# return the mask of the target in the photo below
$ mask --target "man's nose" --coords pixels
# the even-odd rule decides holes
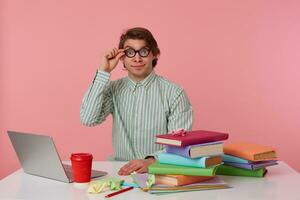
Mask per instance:
[[[134,55],[134,60],[137,62],[139,62],[143,59],[141,57],[137,52],[135,56]]]

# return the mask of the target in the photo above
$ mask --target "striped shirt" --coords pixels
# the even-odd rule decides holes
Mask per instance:
[[[108,115],[112,113],[113,119],[112,138],[114,151],[113,160],[123,160],[142,159],[149,155],[153,155],[163,149],[163,145],[155,144],[155,135],[162,134],[181,128],[189,131],[192,127],[192,108],[187,96],[182,88],[158,75],[153,71],[143,80],[139,82],[135,82],[128,77],[122,78],[115,81],[110,81],[110,73],[98,70],[92,84],[85,94],[81,105],[80,112],[81,122],[87,126],[94,126],[103,122]]]

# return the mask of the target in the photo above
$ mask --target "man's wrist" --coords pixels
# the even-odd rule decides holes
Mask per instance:
[[[148,156],[144,159],[152,163],[154,163],[156,160],[154,156]]]
[[[109,73],[112,71],[109,71],[109,69],[98,68],[98,71],[101,71]]]

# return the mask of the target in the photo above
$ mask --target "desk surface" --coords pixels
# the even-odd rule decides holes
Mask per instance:
[[[269,166],[267,175],[263,178],[224,176],[219,176],[225,181],[234,188],[227,189],[189,192],[178,193],[159,196],[153,195],[143,192],[137,188],[131,191],[112,197],[111,199],[137,200],[160,199],[168,200],[172,199],[176,200],[187,199],[203,199],[214,200],[225,199],[223,200],[245,199],[258,200],[263,199],[265,200],[300,199],[300,177],[298,173],[286,164],[283,162],[279,162],[279,165],[270,167]],[[94,200],[101,199],[105,199],[104,196],[109,192],[93,195],[87,194],[86,188],[79,188],[72,184],[65,183],[26,174],[20,169],[7,177],[0,181],[0,199],[31,199],[29,200],[41,199],[45,200],[50,199],[66,199],[79,200],[90,199]],[[95,161],[92,168],[107,171],[109,176],[119,177],[117,174],[118,169],[125,163],[122,162]],[[119,176],[122,178],[131,182],[131,178],[129,177]]]

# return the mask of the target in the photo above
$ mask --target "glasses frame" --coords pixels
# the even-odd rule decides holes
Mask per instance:
[[[124,51],[126,57],[133,58],[137,55],[136,54],[137,52],[139,56],[144,58],[147,57],[148,57],[148,54],[149,55],[151,51],[150,48],[146,47],[144,47],[140,48],[142,49],[136,50],[131,47],[130,47]],[[148,52],[147,55],[144,56],[141,55],[140,51],[145,49],[149,51]],[[129,49],[134,51],[134,55],[132,56],[128,56],[126,52],[129,50]]]

